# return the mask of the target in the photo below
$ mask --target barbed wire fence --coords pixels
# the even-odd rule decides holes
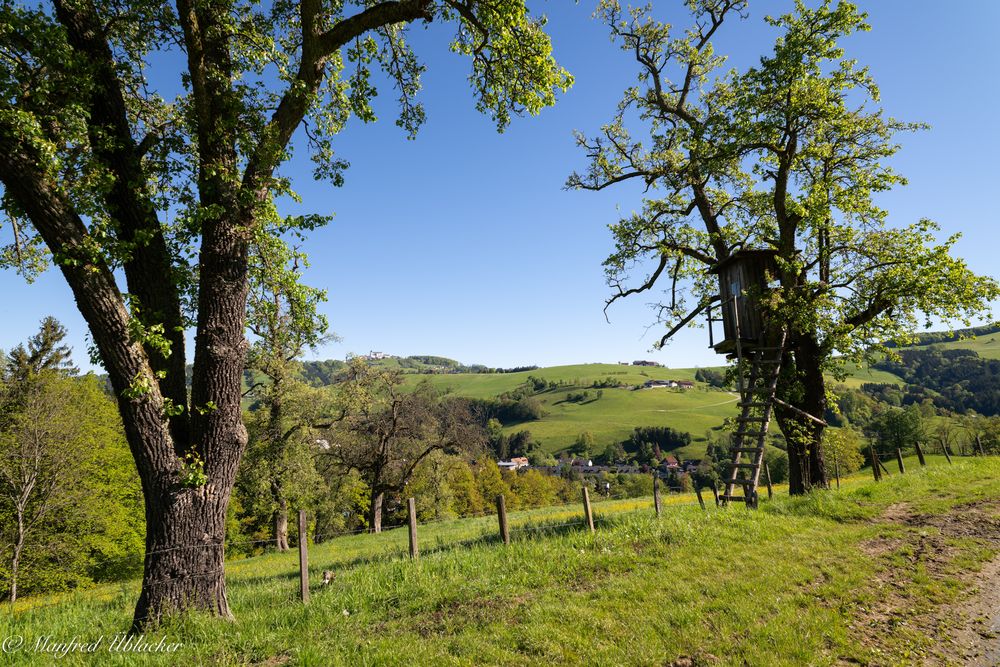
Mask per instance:
[[[582,514],[578,504],[564,504],[524,509],[528,516],[520,515],[507,530],[520,539],[529,539],[575,528],[586,528],[594,507],[601,509],[600,524],[610,516],[632,512],[655,505],[656,501],[650,497],[625,493],[599,494],[591,503],[588,496]],[[406,543],[398,539],[401,529],[410,527],[410,557],[416,558],[414,537],[418,528],[424,529],[442,524],[500,517],[497,510],[454,517],[447,517],[388,526],[379,533],[372,533],[369,527],[316,533],[296,536],[300,552],[312,545],[327,544],[332,540],[367,534],[386,536],[383,544],[377,546],[367,555],[362,555],[347,562],[331,563],[329,567],[347,568],[407,557]],[[92,563],[91,567],[98,569],[113,565],[129,565],[146,567],[149,557],[168,553],[204,549],[232,549],[236,547],[266,548],[279,543],[277,538],[195,543],[151,550],[144,553],[110,557]],[[465,532],[453,537],[436,534],[427,555],[443,554],[453,550],[492,544],[503,540],[496,529],[484,524],[479,531]],[[47,602],[33,602],[30,597],[19,600],[26,607],[19,609],[12,607],[11,611],[17,615],[30,614],[42,610],[65,605],[74,601],[62,596],[55,600]],[[222,570],[216,569],[180,573],[169,578],[140,582],[147,586],[166,585],[184,579],[217,577]],[[240,563],[261,556],[295,552],[295,547],[287,551],[271,551],[242,558],[228,560],[226,564]],[[561,518],[565,512],[573,517],[565,520],[531,516],[539,510]],[[691,493],[690,488],[663,484],[660,488],[681,493]],[[630,504],[624,508],[608,508],[607,504],[634,500],[637,506]],[[668,505],[673,507],[698,506],[698,502],[679,502],[673,500]],[[310,572],[307,564],[300,571],[300,579],[307,582]],[[121,586],[138,585],[141,579],[115,582]],[[74,590],[71,595],[85,593]]]
[[[383,549],[373,549],[368,556],[360,556],[345,563],[340,561],[328,565],[344,569],[407,557],[406,542],[396,539],[402,529],[409,528],[409,558],[419,559],[418,530],[446,523],[491,518],[498,519],[498,528],[491,528],[484,524],[479,533],[467,533],[450,540],[439,534],[434,536],[435,542],[426,555],[440,555],[454,550],[486,545],[509,543],[510,535],[518,536],[522,539],[550,535],[573,528],[592,531],[607,524],[609,517],[652,508],[659,518],[664,508],[699,507],[706,511],[710,505],[720,506],[716,484],[679,486],[662,483],[657,479],[652,497],[627,493],[605,494],[600,492],[591,500],[588,486],[582,486],[582,513],[576,503],[525,509],[525,512],[547,511],[557,516],[565,512],[575,516],[567,521],[536,519],[530,516],[512,525],[498,498],[497,509],[454,517],[446,517],[417,522],[415,514],[411,513],[409,522],[384,527],[380,533],[373,533],[369,527],[309,534],[306,530],[296,536],[300,562],[299,575],[303,599],[307,600],[311,586],[308,562],[308,547],[327,543],[332,540],[366,534],[391,536],[382,545]],[[142,554],[111,557],[91,564],[95,568],[115,564],[131,563],[145,567],[147,559],[151,556],[183,550],[246,547],[260,548],[278,544],[278,538],[231,540],[183,545],[149,551]],[[902,452],[898,447],[895,453],[880,454],[871,443],[868,452],[875,482],[891,474],[886,464],[896,462],[900,475],[906,472]],[[216,569],[178,574],[171,578],[141,582],[148,586],[164,585],[181,579],[215,577],[223,570]],[[28,614],[48,608],[66,605],[67,599],[59,599],[51,602],[32,604],[14,613]],[[279,553],[292,554],[295,549],[276,551],[226,561],[237,563],[261,556]],[[638,505],[607,511],[606,504],[634,500]],[[927,465],[923,449],[917,444],[915,448],[921,468]],[[701,491],[707,488],[713,492],[715,503],[706,503]],[[121,585],[140,584],[138,580],[116,582]],[[665,490],[670,502],[663,502],[660,489]],[[305,525],[304,511],[300,511],[300,527]],[[943,455],[952,464],[950,453],[944,448]],[[595,522],[594,507],[602,510]],[[684,496],[696,496],[689,501],[681,501]],[[839,490],[840,475],[838,471],[836,489]],[[29,597],[20,602],[30,602]]]

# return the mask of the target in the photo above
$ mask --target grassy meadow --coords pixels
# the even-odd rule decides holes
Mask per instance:
[[[635,386],[652,379],[693,380],[698,368],[679,369],[627,366],[612,364],[582,364],[537,369],[533,371],[503,374],[409,374],[405,376],[408,383],[429,382],[439,389],[472,398],[492,398],[502,393],[515,390],[533,376],[549,382],[563,382],[563,386],[536,394],[546,413],[543,419],[506,426],[506,434],[528,429],[545,451],[555,453],[571,445],[582,432],[591,432],[598,452],[608,445],[626,439],[635,427],[666,426],[692,434],[692,444],[675,452],[681,458],[699,458],[704,455],[706,431],[721,427],[724,419],[738,414],[737,393],[718,390],[699,382],[693,390],[663,388],[634,390]],[[853,366],[848,369],[851,375],[844,384],[856,388],[866,382],[899,384],[899,378],[891,373]],[[600,399],[591,384],[611,378],[627,388],[604,388]],[[567,394],[589,390],[591,399],[581,402],[566,401]]]
[[[939,347],[945,349],[966,349],[976,351],[980,357],[987,359],[1000,359],[1000,333],[992,333],[960,340],[941,343],[936,343],[934,347]]]
[[[313,596],[307,607],[298,602],[296,553],[274,554],[230,562],[227,569],[233,624],[192,615],[172,619],[149,637],[182,644],[176,654],[67,656],[59,664],[200,665],[518,665],[586,664],[661,665],[683,658],[711,665],[825,665],[853,663],[908,664],[932,655],[939,630],[921,627],[921,616],[963,597],[969,578],[996,550],[974,536],[945,536],[941,529],[887,521],[887,511],[902,506],[931,519],[1000,495],[1000,459],[959,459],[952,467],[933,457],[930,466],[874,484],[864,472],[845,482],[842,489],[795,499],[779,496],[752,512],[740,507],[700,510],[690,496],[670,496],[660,519],[654,516],[648,499],[596,503],[597,533],[585,532],[577,505],[511,514],[512,544],[508,548],[497,542],[494,517],[443,522],[420,527],[422,556],[414,562],[405,557],[405,530],[338,538],[310,548]],[[138,587],[135,581],[64,596],[26,600],[0,619],[0,636],[22,636],[30,647],[40,635],[93,641],[126,629]],[[888,590],[906,602],[882,628],[872,631],[872,619]],[[54,658],[26,651],[0,655],[8,664],[49,665]],[[913,550],[927,538],[946,540],[948,548],[931,554]],[[323,568],[337,573],[330,586],[318,585]]]

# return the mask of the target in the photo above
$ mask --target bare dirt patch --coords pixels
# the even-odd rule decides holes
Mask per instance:
[[[969,598],[951,607],[950,611],[958,625],[952,633],[956,648],[962,653],[968,665],[975,667],[994,667],[1000,664],[1000,556],[986,565],[978,575],[976,585]]]
[[[919,515],[908,503],[898,503],[887,508],[880,518],[881,523],[901,526],[907,529],[899,536],[880,536],[862,544],[861,549],[868,556],[892,561],[872,581],[878,592],[877,600],[853,626],[861,641],[877,654],[887,647],[888,636],[898,640],[912,636],[915,644],[922,633],[931,637],[933,642],[916,650],[923,658],[909,658],[924,665],[970,665],[976,667],[997,667],[1000,663],[1000,557],[995,557],[978,571],[962,570],[954,561],[960,550],[955,540],[971,540],[985,548],[1000,550],[1000,501],[985,501],[953,507],[947,514]],[[958,601],[943,603],[914,599],[907,590],[919,577],[928,577],[932,580],[951,579],[968,588],[959,593]]]

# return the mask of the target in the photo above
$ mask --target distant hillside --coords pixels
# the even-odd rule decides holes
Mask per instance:
[[[975,327],[953,331],[929,332],[919,334],[915,343],[907,347],[925,346],[943,343],[957,342],[962,343],[962,339],[966,339],[1000,333],[1000,323]],[[894,343],[890,342],[885,345],[890,348],[897,347]]]
[[[494,368],[479,364],[466,365],[453,359],[434,355],[416,355],[402,357],[380,353],[373,353],[363,356],[373,363],[408,374],[455,374],[459,373],[494,374],[514,373],[535,370],[538,366],[531,365],[512,368]],[[336,360],[303,361],[303,377],[312,386],[324,386],[335,382],[337,373],[345,366],[347,362]]]
[[[736,414],[737,395],[696,382],[693,389],[635,389],[650,380],[675,380],[694,381],[698,369],[679,369],[611,364],[580,364],[545,368],[516,373],[413,376],[407,378],[408,383],[426,381],[442,390],[468,398],[487,399],[525,387],[530,379],[542,389],[533,394],[545,414],[541,419],[505,425],[504,432],[509,435],[526,429],[545,451],[554,453],[568,447],[584,432],[590,433],[595,443],[593,450],[600,453],[607,445],[626,440],[636,427],[664,426],[692,434],[694,441],[675,453],[682,458],[700,458],[705,454],[705,432],[721,425],[725,418]]]
[[[595,443],[594,451],[600,452],[608,445],[626,440],[636,427],[667,427],[692,434],[693,442],[675,454],[684,458],[699,458],[704,455],[707,431],[720,428],[724,419],[736,415],[736,395],[696,381],[699,368],[674,369],[656,366],[640,366],[613,364],[581,364],[540,368],[475,371],[476,366],[467,366],[444,357],[421,356],[402,358],[388,356],[371,362],[402,370],[410,387],[424,381],[452,395],[476,399],[491,399],[526,386],[530,378],[547,386],[534,394],[544,414],[542,419],[506,424],[503,432],[508,435],[525,430],[549,452],[555,453],[568,447],[584,432],[590,433]],[[344,361],[314,361],[303,363],[303,373],[313,386],[332,384]],[[900,378],[885,370],[852,368],[847,385],[857,387],[864,383],[901,384]],[[687,390],[663,388],[635,390],[649,380],[695,381],[695,388]],[[725,371],[724,366],[706,370]]]

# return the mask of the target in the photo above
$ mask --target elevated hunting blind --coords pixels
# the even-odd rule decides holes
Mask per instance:
[[[724,494],[719,497],[725,505],[738,500],[753,508],[757,506],[757,491],[763,460],[766,439],[775,403],[781,403],[776,396],[786,337],[785,326],[780,326],[768,333],[762,301],[770,290],[769,284],[777,274],[776,250],[742,250],[719,262],[709,270],[719,278],[724,339],[717,344],[711,338],[712,312],[709,307],[710,343],[716,352],[737,357],[737,377],[741,400],[738,405],[741,409],[731,441],[731,460]],[[742,489],[742,495],[737,495],[737,489]]]
[[[708,271],[719,276],[722,317],[724,337],[719,343],[712,342],[712,346],[718,354],[732,354],[736,351],[738,339],[743,350],[750,351],[762,343],[765,326],[760,300],[768,292],[768,284],[777,273],[774,250],[741,250],[716,264]]]

